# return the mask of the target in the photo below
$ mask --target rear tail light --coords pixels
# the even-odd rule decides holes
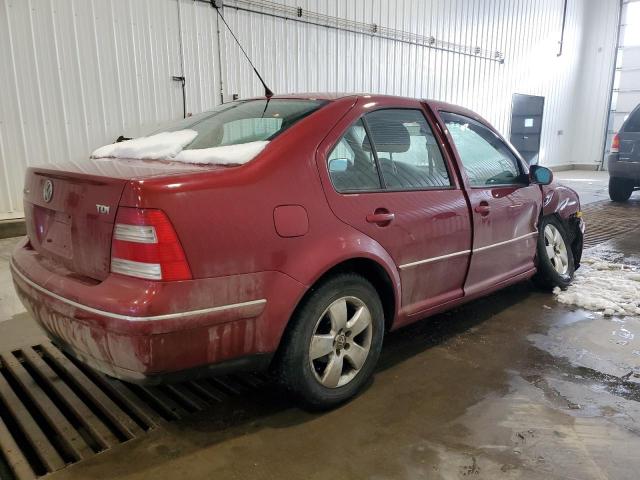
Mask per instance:
[[[613,137],[610,152],[613,153],[619,153],[620,143],[619,135],[616,133]]]
[[[161,210],[120,207],[117,213],[112,242],[111,261],[111,272],[141,278],[166,281],[191,279],[192,276],[181,245],[174,229],[168,218]]]

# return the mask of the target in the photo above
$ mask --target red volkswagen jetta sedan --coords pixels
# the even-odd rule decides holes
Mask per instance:
[[[285,386],[307,405],[328,408],[353,397],[373,373],[386,332],[528,278],[548,288],[568,285],[581,258],[583,227],[578,196],[570,189],[552,182],[552,173],[544,167],[531,166],[481,117],[469,110],[440,102],[386,96],[309,94],[235,101],[163,129],[163,134],[108,146],[105,158],[28,169],[25,182],[24,203],[28,235],[12,255],[11,268],[16,288],[26,307],[60,347],[98,371],[132,382],[167,382],[229,370],[272,368]],[[183,143],[163,154],[161,138],[178,138]]]

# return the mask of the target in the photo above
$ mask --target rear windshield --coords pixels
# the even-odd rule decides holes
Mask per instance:
[[[624,126],[624,132],[632,132],[636,133],[640,132],[640,106],[638,106],[631,114],[627,120]]]
[[[196,131],[198,135],[184,149],[203,149],[222,146],[235,145],[259,141],[269,141],[303,118],[320,108],[327,101],[288,99],[267,99],[239,101],[224,104],[210,111],[190,117],[168,125],[152,133],[168,132],[188,129]]]

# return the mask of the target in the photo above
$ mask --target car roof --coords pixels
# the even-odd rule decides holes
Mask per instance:
[[[393,100],[391,99],[413,100],[428,103],[433,109],[468,113],[477,116],[475,113],[463,107],[453,104],[436,100],[382,94],[366,93],[344,92],[304,92],[298,93],[277,94],[272,97],[274,99],[297,99],[314,100],[335,101],[340,99],[349,97],[362,98],[372,101],[381,100]],[[266,96],[260,96],[247,99],[248,100],[265,100]]]
[[[347,92],[304,92],[298,93],[275,94],[271,99],[296,99],[319,100],[333,101],[348,97],[364,98],[373,100],[380,99],[405,99],[423,101],[432,101],[430,100],[416,98],[382,94]],[[264,96],[258,96],[247,99],[250,100],[263,100],[267,98]]]

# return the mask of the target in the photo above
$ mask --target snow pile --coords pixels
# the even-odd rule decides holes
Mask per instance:
[[[258,141],[241,144],[223,146],[201,149],[183,149],[195,139],[198,134],[195,130],[186,130],[164,132],[145,137],[141,137],[104,146],[97,149],[91,154],[91,158],[113,158],[163,160],[199,164],[237,165],[246,163],[256,157],[267,145],[269,141]]]
[[[563,291],[558,288],[554,290],[557,300],[561,303],[581,307],[589,310],[596,311],[608,316],[615,315],[640,315],[640,269],[633,266],[611,262],[595,257],[587,257],[582,260],[582,266],[577,272],[574,280],[567,290]]]
[[[164,132],[145,137],[141,137],[104,146],[97,149],[91,154],[91,158],[119,158],[142,159],[173,159],[186,146],[194,140],[198,134],[193,130],[181,130],[172,132]]]
[[[176,161],[199,164],[217,164],[224,165],[243,164],[256,157],[266,146],[270,142],[266,141],[255,141],[248,143],[215,147],[203,149],[193,149],[183,150],[172,159]]]

